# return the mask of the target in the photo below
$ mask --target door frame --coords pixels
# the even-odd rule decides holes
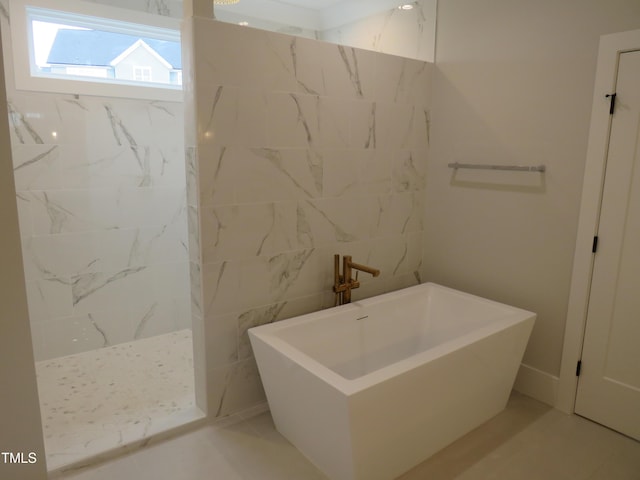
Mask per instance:
[[[592,108],[590,129],[575,250],[565,332],[563,351],[556,403],[555,407],[566,413],[574,413],[578,382],[576,367],[582,353],[593,267],[594,256],[592,252],[593,238],[597,231],[599,218],[611,126],[610,99],[604,96],[614,92],[620,54],[626,52],[640,49],[640,30],[629,31],[601,36],[600,40]]]

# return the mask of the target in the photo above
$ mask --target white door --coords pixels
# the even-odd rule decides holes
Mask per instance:
[[[640,51],[621,53],[617,73],[615,109],[612,119],[609,148],[598,232],[598,243],[594,261],[593,273],[575,412],[634,438],[640,440]]]

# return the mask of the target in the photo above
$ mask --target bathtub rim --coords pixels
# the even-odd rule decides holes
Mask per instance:
[[[283,320],[250,328],[248,332],[252,346],[254,341],[263,342],[291,361],[318,377],[345,395],[350,396],[391,378],[402,374],[498,332],[521,323],[535,322],[536,314],[526,310],[431,282],[427,282],[343,305],[293,317]],[[353,379],[347,379],[278,336],[278,331],[307,323],[320,321],[325,318],[351,311],[356,312],[363,308],[372,306],[390,297],[410,295],[418,290],[439,289],[481,302],[508,308],[508,312],[498,316],[491,324],[471,331],[465,334]]]

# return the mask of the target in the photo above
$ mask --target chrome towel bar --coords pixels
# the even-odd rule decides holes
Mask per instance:
[[[469,164],[455,162],[447,164],[449,168],[460,169],[458,168],[467,169],[497,170],[519,171],[546,172],[546,165],[530,166],[504,165]]]

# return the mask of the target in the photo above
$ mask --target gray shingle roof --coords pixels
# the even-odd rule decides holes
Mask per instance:
[[[116,58],[137,41],[141,39],[151,47],[175,69],[181,69],[181,48],[179,42],[153,39],[145,37],[95,30],[60,29],[57,33],[47,60],[50,64],[107,66]]]

